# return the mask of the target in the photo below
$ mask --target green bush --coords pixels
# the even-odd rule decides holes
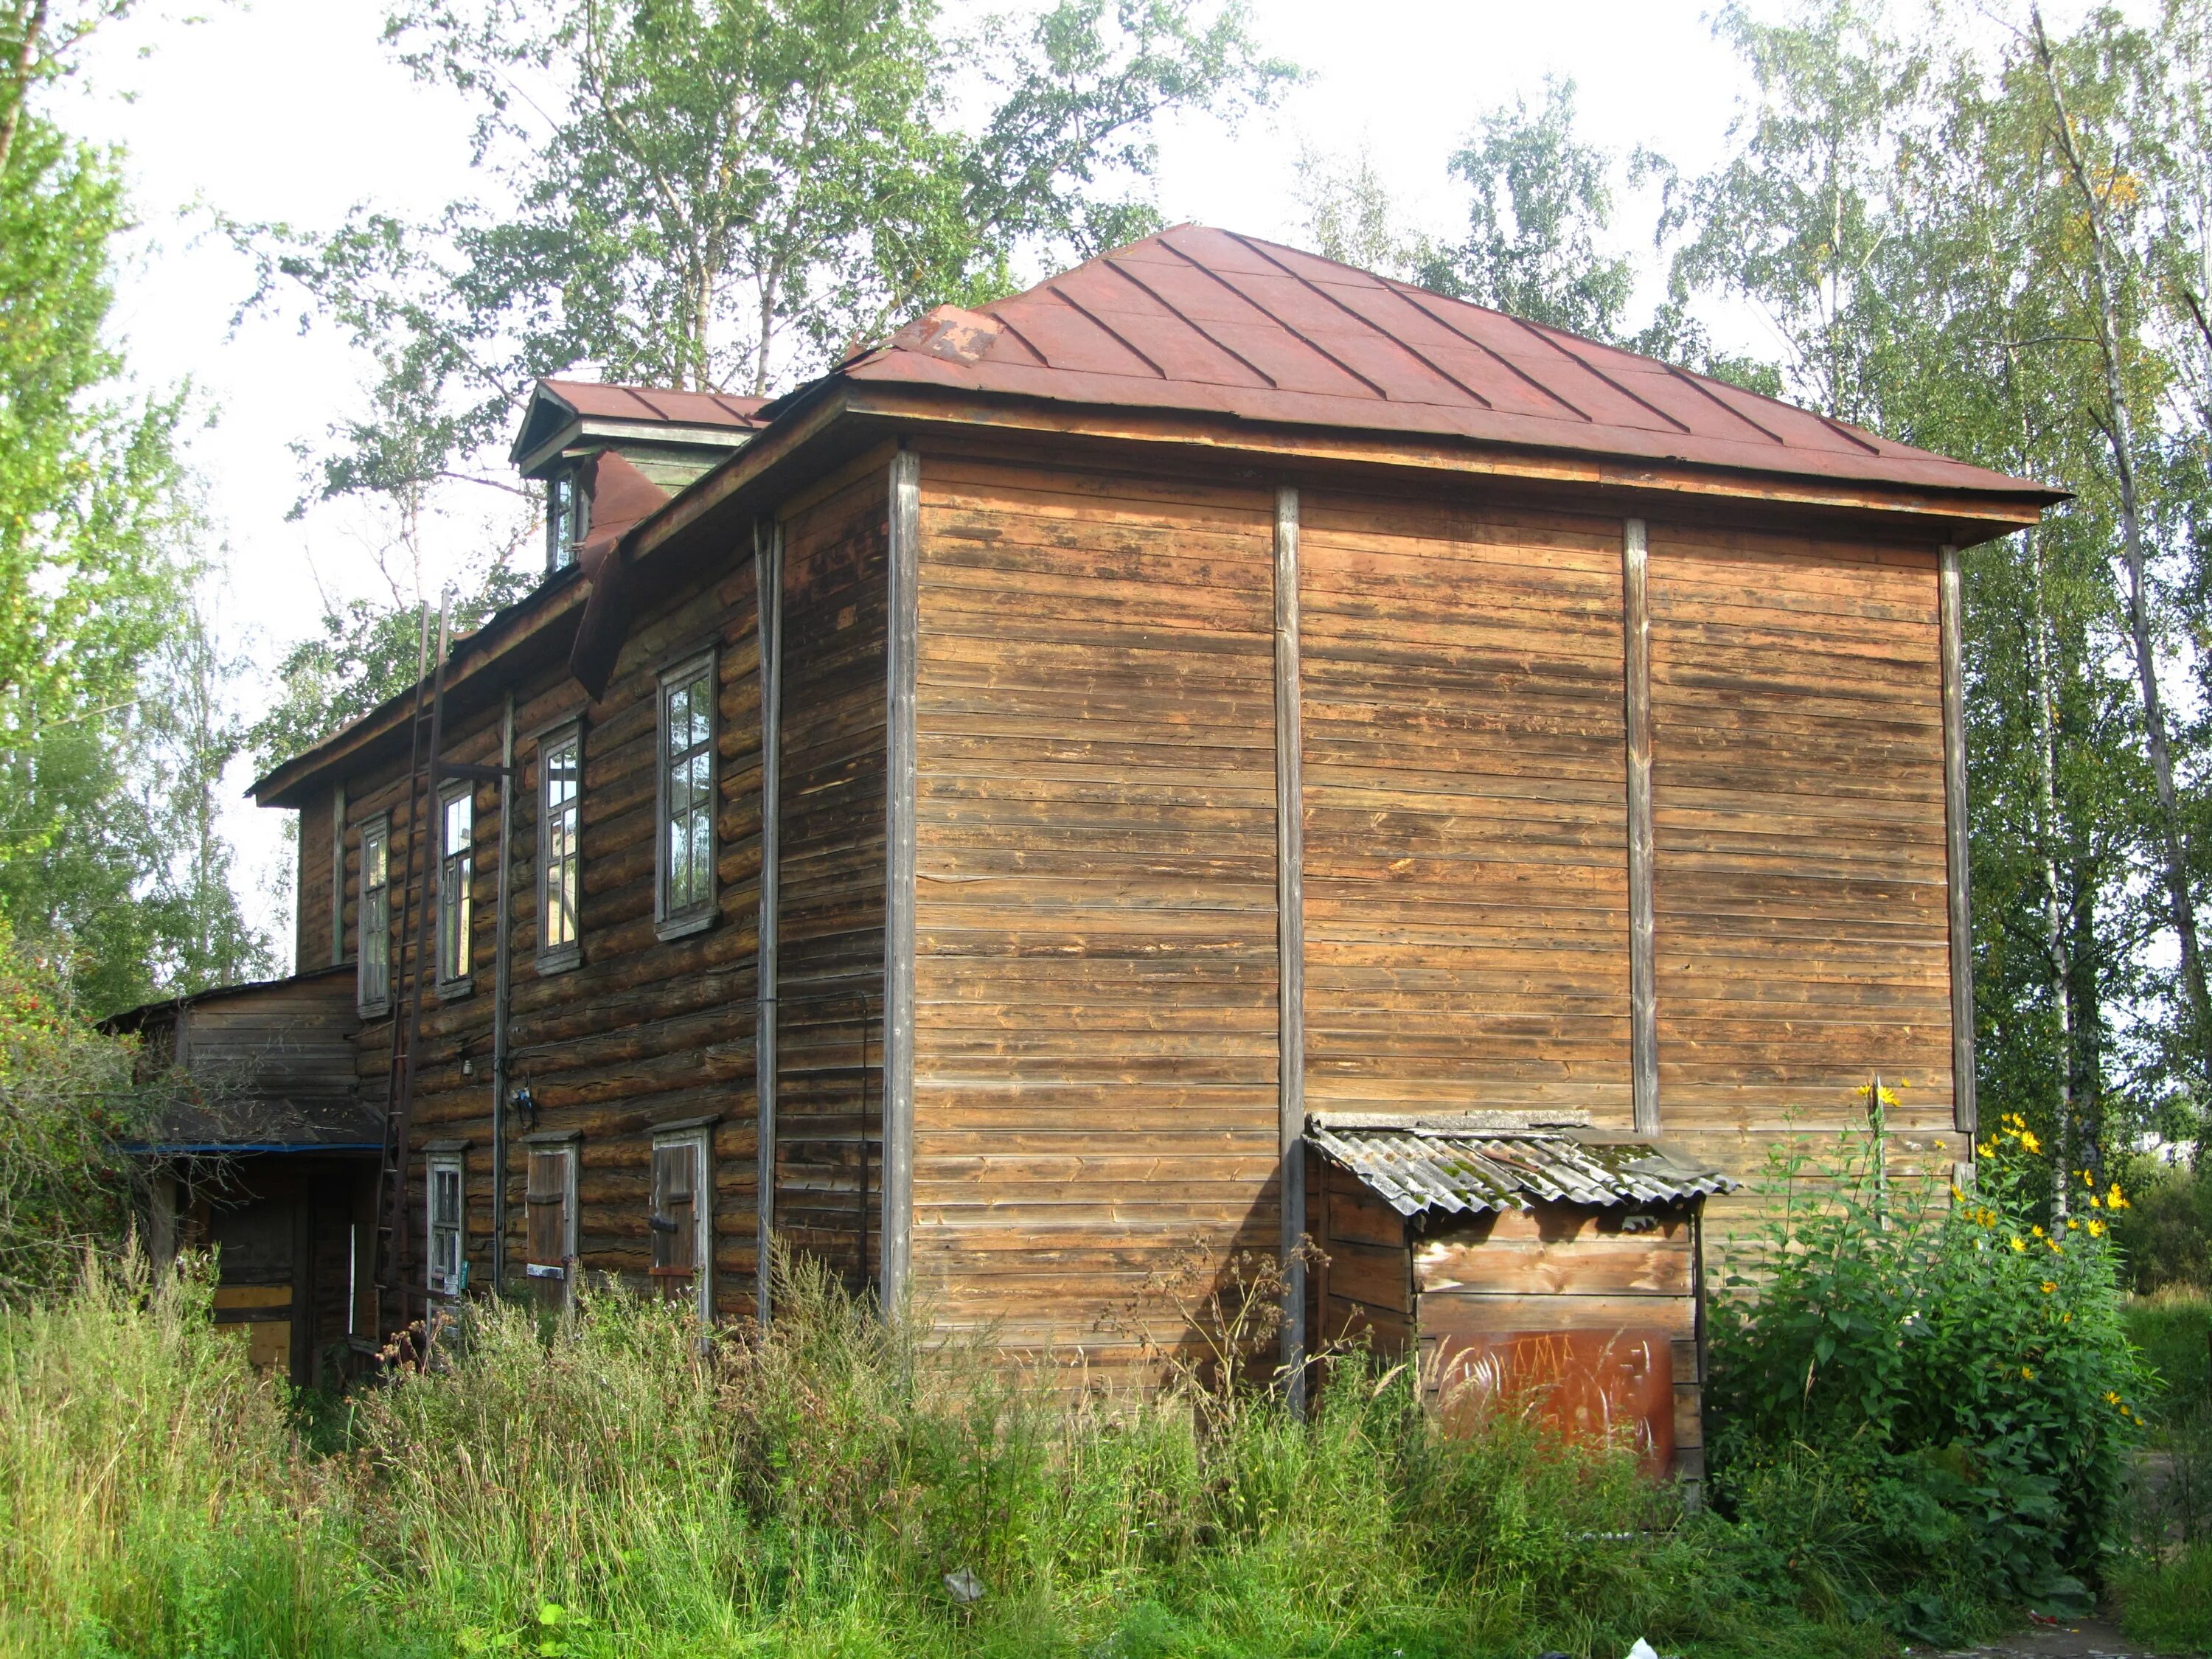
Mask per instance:
[[[2114,1220],[2113,1230],[2127,1261],[2130,1281],[2139,1294],[2148,1294],[2167,1286],[2193,1287],[2201,1292],[2212,1288],[2212,1172],[2142,1159],[2133,1160],[2127,1175],[2133,1206]]]
[[[1779,1170],[1786,1205],[1752,1257],[1733,1264],[1711,1310],[1712,1452],[1717,1498],[1747,1531],[1791,1550],[1790,1567],[1837,1607],[1933,1640],[1960,1636],[2009,1605],[2080,1611],[2124,1537],[2120,1502],[2149,1382],[2126,1340],[2106,1206],[2050,1230],[2034,1221],[2033,1136],[2014,1119],[1985,1146],[1978,1191],[1944,1195],[1916,1183],[1893,1189],[1876,1177],[1881,1158],[1845,1152],[1816,1182],[1802,1166]]]

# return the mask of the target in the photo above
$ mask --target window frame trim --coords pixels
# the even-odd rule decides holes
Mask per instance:
[[[669,663],[656,674],[654,851],[654,922],[656,937],[663,942],[685,937],[711,927],[719,919],[719,815],[721,778],[718,750],[720,734],[718,645],[711,644]],[[670,860],[667,832],[670,825],[668,732],[671,690],[702,673],[708,688],[708,733],[705,746],[708,773],[707,860],[709,875],[708,895],[696,905],[677,912],[669,904]]]
[[[391,916],[392,862],[391,859],[392,812],[387,809],[362,820],[358,826],[359,864],[356,878],[356,1010],[361,1018],[376,1018],[389,1015],[392,1007]],[[383,982],[380,997],[371,998],[366,994],[369,958],[366,946],[368,933],[367,927],[369,893],[368,847],[372,836],[380,841],[383,850],[385,877],[381,888],[383,914],[382,940],[380,966]]]
[[[461,779],[447,784],[435,793],[433,879],[429,897],[433,905],[433,945],[434,989],[441,1000],[465,998],[473,993],[473,934],[477,918],[473,907],[474,858],[477,813],[474,782]],[[448,808],[453,802],[465,799],[468,802],[469,843],[466,856],[467,919],[464,935],[459,942],[460,971],[450,976],[446,973],[447,917],[443,893],[448,850],[445,839]]]
[[[651,1149],[655,1156],[665,1149],[686,1146],[695,1148],[693,1209],[694,1256],[693,1288],[694,1310],[705,1325],[714,1323],[714,1121],[669,1127],[653,1133]],[[649,1206],[654,1195],[648,1192]]]
[[[428,1295],[450,1300],[459,1300],[466,1291],[468,1277],[466,1163],[465,1148],[440,1148],[425,1150],[425,1289]],[[436,1205],[436,1189],[439,1173],[450,1170],[456,1177],[457,1211],[453,1228],[457,1242],[458,1285],[439,1283],[437,1277],[437,1240],[439,1230]]]
[[[538,772],[536,792],[537,890],[534,965],[540,975],[571,971],[581,965],[581,931],[582,912],[580,839],[586,751],[584,716],[577,713],[534,733],[534,761]],[[575,795],[576,938],[549,950],[544,940],[550,819],[547,804],[550,780],[546,763],[548,753],[573,740],[575,746]]]

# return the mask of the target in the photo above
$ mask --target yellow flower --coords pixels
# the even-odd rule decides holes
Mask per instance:
[[[2117,1407],[2121,1405],[2121,1398],[2116,1391],[2107,1390],[2104,1397],[2108,1403]]]
[[[2039,1224],[2032,1228],[2032,1236],[2039,1239],[2045,1237],[2045,1230]]]
[[[2113,1182],[2106,1199],[2106,1207],[2115,1210],[2128,1207],[2128,1203],[2118,1182]]]
[[[2087,1223],[2087,1229],[2092,1237],[2102,1237],[2106,1230],[2104,1223],[2100,1219],[2093,1218]]]
[[[2008,1241],[2011,1249],[2016,1253],[2025,1253],[2027,1246],[2024,1241],[2018,1236],[2013,1236]]]
[[[2025,1149],[2033,1154],[2040,1152],[2040,1146],[2038,1138],[2030,1131],[2024,1129],[2019,1132],[2018,1138]]]
[[[1994,1155],[1994,1143],[1978,1143],[1976,1148],[1978,1156],[1986,1158]]]
[[[2094,1178],[2090,1171],[2085,1170],[2079,1172],[2085,1185],[2094,1189]]]
[[[2048,1249],[2054,1254],[2063,1254],[2063,1248],[2056,1238],[2051,1238],[2045,1241]]]
[[[1949,1188],[1949,1192],[1954,1202],[1962,1201],[1965,1195],[1962,1190],[1954,1182]]]
[[[2069,1218],[2066,1224],[2067,1230],[2070,1231],[2078,1230],[2081,1224],[2080,1221],[2076,1218]]]
[[[2033,1369],[2024,1364],[2021,1368],[2021,1373],[2022,1379],[2030,1381],[2033,1380],[2035,1374]]]
[[[2095,1194],[2092,1193],[2087,1200],[2088,1204],[2093,1209],[2101,1207],[2101,1200]]]
[[[2055,1281],[2045,1280],[2041,1282],[2040,1290],[2045,1295],[2053,1294],[2057,1287]]]

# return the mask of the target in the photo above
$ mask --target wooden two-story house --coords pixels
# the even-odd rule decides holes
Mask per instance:
[[[489,1283],[566,1296],[581,1273],[623,1276],[725,1316],[767,1310],[760,1264],[772,1243],[1012,1346],[1109,1368],[1139,1358],[1160,1273],[1188,1252],[1322,1241],[1293,1340],[1357,1324],[1410,1340],[1447,1291],[1468,1330],[1687,1328],[1698,1209],[1792,1133],[1862,1123],[1869,1074],[1911,1077],[1891,1154],[1931,1170],[1970,1159],[1973,1114],[1956,550],[2033,523],[2053,495],[1676,368],[1248,237],[1185,226],[1103,255],[1003,303],[934,313],[772,403],[548,380],[524,413],[516,462],[549,491],[545,581],[452,649],[428,680],[263,778],[258,800],[300,813],[299,965],[355,964],[360,1089],[399,1124],[394,1317]],[[1576,1241],[1634,1248],[1581,1285]]]

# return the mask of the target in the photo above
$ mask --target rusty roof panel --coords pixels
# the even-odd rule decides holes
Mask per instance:
[[[1079,404],[1181,410],[1272,423],[1448,437],[1644,462],[1675,462],[1820,479],[2056,501],[2063,492],[1876,438],[1820,416],[1611,346],[1533,325],[1258,239],[1186,225],[1122,247],[988,308],[998,337],[976,353],[948,357],[909,330],[838,371],[855,380],[902,382]]]
[[[580,416],[599,418],[657,422],[672,424],[744,428],[763,424],[756,416],[767,399],[716,392],[702,392],[562,379],[546,379],[540,384]]]
[[[1562,1202],[1608,1207],[1670,1203],[1735,1189],[1740,1184],[1718,1171],[1691,1164],[1650,1143],[1595,1141],[1552,1131],[1418,1127],[1334,1126],[1317,1121],[1309,1125],[1307,1141],[1318,1152],[1355,1176],[1402,1215],[1465,1214],[1531,1207],[1538,1202]]]

